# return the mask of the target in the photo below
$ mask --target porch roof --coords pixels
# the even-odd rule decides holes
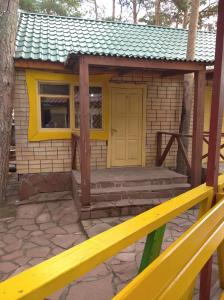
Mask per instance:
[[[187,39],[188,31],[184,29],[150,26],[116,22],[111,22],[90,20],[71,17],[66,17],[29,13],[21,13],[18,27],[15,58],[29,59],[64,63],[69,53],[78,55],[83,54],[94,55],[149,59],[175,61],[186,61],[186,57]],[[214,60],[215,50],[215,33],[199,31],[197,37],[195,62],[211,64]]]

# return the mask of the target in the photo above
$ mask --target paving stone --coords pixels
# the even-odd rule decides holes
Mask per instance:
[[[23,226],[23,229],[29,231],[34,231],[39,229],[39,227],[35,224],[31,224],[33,225],[29,225]]]
[[[50,244],[50,240],[49,240],[43,235],[39,236],[35,236],[31,238],[30,239],[31,242],[41,246],[46,246]]]
[[[120,254],[116,255],[116,258],[121,261],[126,262],[130,262],[135,260],[135,253],[118,253]]]
[[[66,295],[68,292],[69,287],[67,285],[66,287],[58,291],[52,295],[47,297],[47,298],[44,299],[46,300],[65,300]]]
[[[134,252],[135,250],[135,244],[133,244],[129,246],[122,251],[123,252]]]
[[[22,246],[22,240],[20,240],[22,239],[18,240],[8,245],[7,246],[5,249],[8,253],[9,252],[17,250],[21,248]]]
[[[82,230],[79,224],[71,224],[67,225],[64,225],[62,228],[69,233],[75,233],[82,232]]]
[[[51,240],[54,244],[65,249],[67,249],[72,246],[75,242],[77,238],[77,237],[72,234],[69,234],[65,235],[57,235],[53,238]]]
[[[50,228],[55,227],[56,224],[52,222],[48,222],[50,223],[44,223],[39,225],[41,230],[45,230]]]
[[[25,265],[30,259],[29,257],[23,256],[18,258],[17,259],[16,257],[15,262],[21,266]]]
[[[36,231],[34,231],[30,233],[30,235],[35,237],[36,236],[44,235],[42,234],[44,233],[40,230]]]
[[[53,255],[56,255],[64,251],[64,249],[60,247],[55,247],[55,249],[54,247],[52,251],[51,251]]]
[[[105,223],[100,223],[102,224],[98,224],[92,227],[87,230],[88,236],[90,237],[94,236],[111,228],[111,226]]]
[[[17,212],[17,218],[26,218],[33,219],[40,214],[44,207],[44,204],[29,204],[27,205],[23,205],[18,207]]]
[[[6,273],[4,274],[14,271],[17,267],[17,265],[11,262],[0,262],[0,273]]]
[[[3,241],[0,241],[0,248],[4,248],[6,245]]]
[[[4,261],[9,261],[14,260],[19,257],[23,256],[23,252],[22,250],[19,250],[12,252],[9,254],[1,256],[1,260]]]
[[[28,257],[39,258],[37,257],[43,258],[41,257],[46,258],[50,251],[50,248],[48,247],[33,247],[35,248],[28,249],[26,254]]]
[[[141,252],[137,254],[135,258],[136,264],[139,269],[141,263],[142,257],[142,253]]]
[[[15,227],[18,226],[22,226],[34,224],[34,219],[17,219],[16,221],[9,224],[8,227],[9,228]]]
[[[42,262],[46,259],[45,257],[41,258],[39,257],[38,257],[31,259],[29,262],[29,264],[33,266],[38,264]]]
[[[0,233],[8,232],[7,231],[7,229],[4,224],[0,224]]]
[[[113,270],[119,278],[123,281],[127,281],[135,277],[137,273],[137,267],[135,262],[124,262],[124,263],[116,265],[112,265],[112,268]]]
[[[16,232],[16,237],[19,238],[23,238],[29,234],[29,232],[21,229]]]
[[[91,298],[93,300],[108,300],[112,298],[114,296],[112,284],[112,276],[106,276],[104,278],[89,282],[83,282],[76,284],[69,289],[69,292],[66,298],[66,300],[72,300],[76,299],[81,300],[87,300]]]
[[[65,230],[60,227],[55,226],[55,227],[50,228],[44,231],[47,233],[54,234],[55,235],[60,234],[64,234],[67,232]]]
[[[61,226],[65,225],[72,224],[77,221],[76,216],[74,216],[71,214],[67,214],[65,215],[60,219],[59,224]]]
[[[51,219],[51,217],[49,213],[44,213],[40,214],[36,219],[36,222],[39,223],[48,223]]]
[[[142,252],[144,250],[145,244],[146,243],[141,243],[137,242],[136,245],[136,252],[139,253],[137,252]]]
[[[25,241],[23,244],[23,249],[30,249],[34,247],[35,247],[37,246],[33,243],[29,241]]]
[[[7,234],[3,236],[3,239],[5,243],[10,244],[15,242],[19,240],[13,235],[11,234]]]

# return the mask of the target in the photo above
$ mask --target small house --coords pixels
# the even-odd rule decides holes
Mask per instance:
[[[119,188],[124,192],[116,179],[132,176],[135,183],[139,181],[136,174],[141,171],[148,175],[150,167],[155,172],[151,179],[161,179],[156,184],[161,185],[165,173],[159,173],[155,167],[158,154],[157,132],[177,133],[179,129],[183,95],[183,75],[189,73],[194,73],[195,81],[192,122],[193,150],[188,156],[192,159],[194,171],[192,180],[196,186],[200,181],[200,175],[202,148],[200,140],[203,133],[203,122],[204,94],[206,82],[206,67],[214,63],[215,34],[199,31],[197,37],[195,61],[186,61],[186,52],[188,31],[183,29],[170,28],[91,20],[31,13],[21,13],[18,25],[15,58],[16,77],[14,106],[15,114],[16,148],[16,161],[17,171],[21,185],[21,199],[29,198],[39,192],[53,192],[71,189],[71,174],[72,166],[76,169],[73,180],[79,185],[83,207],[90,205],[90,188]],[[174,169],[176,164],[177,143],[174,143],[167,153],[164,166]],[[176,178],[172,184],[177,185],[183,180],[180,174],[168,174],[168,179]],[[90,179],[95,170],[101,170],[97,178],[101,178],[100,185]],[[165,147],[171,137],[166,135],[159,146]],[[140,191],[132,187],[136,198]],[[113,176],[106,170],[114,170]],[[108,176],[110,182],[103,180]],[[139,174],[143,181],[147,179]]]

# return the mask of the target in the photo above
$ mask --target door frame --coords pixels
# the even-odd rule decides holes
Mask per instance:
[[[110,83],[109,86],[109,121],[109,127],[108,125],[109,131],[108,137],[107,158],[107,168],[112,168],[111,161],[112,141],[111,136],[112,116],[112,92],[113,88],[136,89],[141,89],[142,91],[142,142],[142,151],[141,155],[142,159],[141,166],[144,167],[146,163],[146,155],[145,151],[146,145],[146,105],[147,85],[145,84],[139,84],[119,83]]]

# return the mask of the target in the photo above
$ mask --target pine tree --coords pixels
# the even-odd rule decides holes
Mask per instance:
[[[192,109],[193,88],[194,80],[193,74],[185,74],[184,77],[184,89],[182,107],[181,118],[179,132],[181,134],[190,134],[191,113]],[[186,59],[191,61],[195,59],[195,49],[197,32],[199,15],[200,0],[193,0],[191,7],[190,24],[189,22],[188,39],[187,48]],[[186,175],[187,171],[186,165],[182,156],[180,149],[178,149],[177,158],[177,171]],[[183,143],[187,152],[188,152],[189,148],[189,138],[183,138]]]

